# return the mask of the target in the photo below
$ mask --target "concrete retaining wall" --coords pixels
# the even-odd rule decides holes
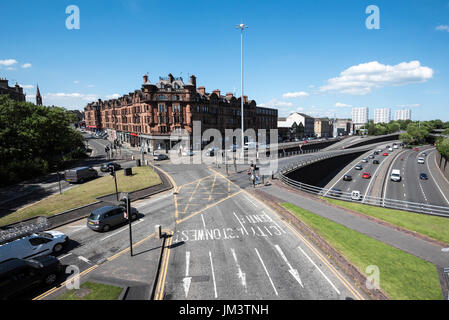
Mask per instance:
[[[449,161],[446,159],[437,151],[436,158],[437,165],[438,165],[442,173],[446,178],[448,181],[449,179]]]

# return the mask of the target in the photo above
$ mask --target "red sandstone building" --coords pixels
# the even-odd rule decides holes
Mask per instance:
[[[182,78],[176,78],[169,74],[167,78],[159,78],[158,84],[150,84],[148,76],[144,76],[144,82],[141,89],[128,94],[116,99],[105,101],[99,100],[84,107],[86,126],[92,130],[106,130],[111,140],[118,140],[123,143],[128,143],[132,146],[142,146],[148,150],[167,149],[177,142],[172,141],[170,146],[170,134],[180,132],[184,128],[191,137],[193,129],[193,121],[201,121],[201,133],[210,128],[218,129],[224,138],[225,129],[241,129],[241,100],[230,93],[222,96],[220,90],[215,90],[211,93],[207,93],[205,87],[197,87],[196,77],[192,75],[189,82],[185,84]],[[255,129],[257,134],[259,129],[277,129],[278,110],[274,109],[257,107],[256,102],[244,96],[244,113],[245,129]]]

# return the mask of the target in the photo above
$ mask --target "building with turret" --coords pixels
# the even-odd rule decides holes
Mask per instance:
[[[18,85],[17,82],[14,87],[10,87],[8,83],[10,81],[6,80],[8,79],[0,78],[0,95],[9,95],[10,98],[17,101],[26,101],[26,97],[23,91],[23,88]]]

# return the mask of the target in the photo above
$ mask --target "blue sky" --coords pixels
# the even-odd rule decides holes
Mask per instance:
[[[413,120],[441,119],[449,122],[449,0],[425,0],[365,1],[361,0],[271,1],[252,0],[242,1],[176,1],[134,0],[130,1],[108,0],[87,1],[83,0],[55,0],[25,1],[0,1],[0,28],[3,40],[0,46],[0,76],[23,85],[30,99],[34,99],[37,82],[44,97],[44,104],[60,105],[72,109],[82,109],[89,101],[125,94],[141,87],[143,74],[148,72],[151,83],[170,73],[187,79],[192,74],[197,76],[198,85],[204,85],[209,92],[215,89],[240,95],[240,35],[235,25],[243,22],[249,26],[245,33],[245,94],[261,105],[278,108],[281,116],[294,111],[299,111],[315,116],[351,117],[351,107],[368,106],[372,118],[376,107],[397,109],[411,108]],[[380,8],[380,30],[368,30],[364,23],[369,15],[364,11],[369,4]],[[66,29],[67,5],[77,5],[80,10],[80,30]]]

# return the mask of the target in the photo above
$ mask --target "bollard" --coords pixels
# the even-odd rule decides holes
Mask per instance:
[[[156,238],[160,238],[158,239],[162,238],[162,236],[161,225],[157,225],[154,227],[155,231]]]

